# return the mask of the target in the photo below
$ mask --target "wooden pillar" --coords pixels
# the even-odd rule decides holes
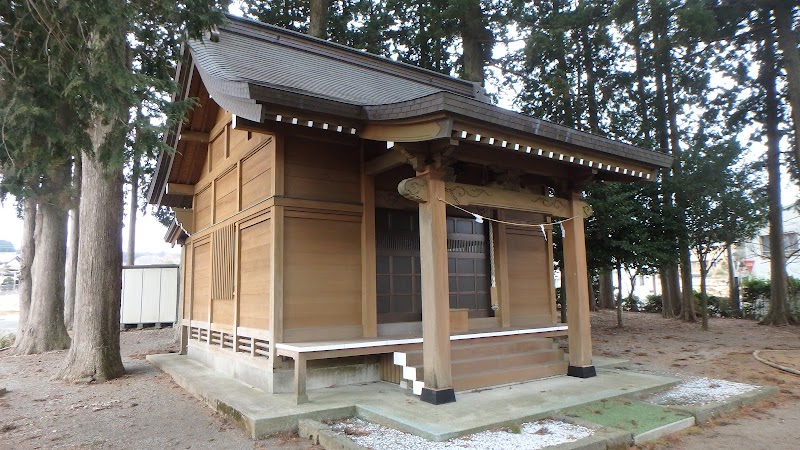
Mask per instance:
[[[294,359],[294,389],[296,397],[295,400],[297,405],[308,403],[308,398],[306,390],[306,382],[307,362],[303,354],[299,353]]]
[[[508,263],[507,226],[503,223],[490,224],[495,227],[494,237],[495,241],[495,253],[494,257],[495,265],[495,279],[497,286],[498,301],[500,321],[501,327],[511,327],[510,293],[509,286]],[[498,210],[498,219],[505,220],[506,216],[504,210]]]
[[[374,176],[362,174],[362,199],[363,209],[361,227],[361,249],[362,271],[362,332],[364,337],[377,337],[377,308],[376,275],[375,199]]]
[[[446,219],[446,204],[438,199],[445,199],[445,183],[442,177],[445,172],[428,167],[418,177],[426,181],[427,201],[419,203],[422,309],[424,384],[421,400],[434,404],[441,404],[456,401],[452,385],[450,337],[448,266]]]
[[[584,221],[580,193],[575,193],[570,194],[569,205],[571,219],[562,224],[564,231],[563,247],[565,272],[565,284],[568,295],[567,300],[569,355],[568,375],[583,378],[588,378],[596,375],[595,368],[592,364],[592,355],[587,266],[586,259]]]
[[[274,368],[279,365],[276,352],[276,343],[283,343],[284,277],[284,240],[285,218],[284,206],[274,205],[271,210],[271,234],[269,238],[271,246],[271,267],[269,307],[270,327],[270,360]],[[275,141],[273,176],[271,190],[276,197],[284,195],[284,137],[276,134]],[[253,351],[256,346],[253,342]]]

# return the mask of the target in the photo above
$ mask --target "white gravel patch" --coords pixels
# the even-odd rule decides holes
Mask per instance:
[[[749,392],[758,388],[757,386],[741,383],[717,379],[703,378],[692,378],[687,380],[666,392],[656,395],[648,399],[649,402],[664,405],[701,405],[724,400],[731,397]]]
[[[578,440],[592,435],[593,431],[588,428],[560,421],[546,420],[522,424],[515,433],[509,428],[482,432],[443,442],[433,442],[417,436],[356,418],[352,418],[331,425],[332,430],[345,435],[360,446],[376,450],[448,450],[453,449],[498,450],[537,449]]]

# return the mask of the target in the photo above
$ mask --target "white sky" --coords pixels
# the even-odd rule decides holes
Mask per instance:
[[[142,215],[140,211],[137,217],[136,240],[136,253],[157,253],[166,252],[179,254],[181,249],[177,246],[174,248],[163,240],[166,230],[151,214]],[[21,244],[23,229],[23,222],[16,217],[15,201],[14,197],[9,197],[0,207],[0,240],[10,240],[19,251]],[[124,219],[123,238],[123,249],[127,248],[127,229],[129,220],[127,213]]]

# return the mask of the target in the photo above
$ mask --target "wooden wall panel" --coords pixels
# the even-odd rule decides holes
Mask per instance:
[[[228,128],[229,138],[229,142],[230,154],[234,155],[242,149],[251,145],[248,141],[250,137],[250,133],[246,131]]]
[[[206,242],[199,245],[195,245],[193,258],[194,266],[192,281],[192,319],[200,321],[208,321],[208,309],[210,297],[210,243]]]
[[[315,338],[312,329],[307,337],[290,331],[300,329],[315,328],[324,334],[327,327],[348,328],[353,337],[359,337],[361,333],[362,314],[361,309],[361,285],[360,216],[352,220],[324,220],[320,218],[307,218],[291,217],[287,211],[285,230],[284,315],[284,333],[298,340]],[[327,215],[333,219],[337,216]]]
[[[214,170],[220,168],[227,155],[227,142],[228,136],[226,131],[224,128],[223,131],[213,138],[209,145],[210,170]]]
[[[242,203],[242,209],[246,208],[262,200],[272,194],[272,171],[275,147],[274,140],[270,143],[262,147],[254,153],[243,159],[241,163]]]
[[[325,143],[293,137],[287,137],[285,145],[285,192],[287,196],[308,199],[359,203],[361,199],[360,184],[360,154],[358,148],[331,143]]]
[[[212,322],[216,324],[220,324],[232,326],[233,324],[233,317],[234,303],[232,299],[214,299],[212,305]]]
[[[212,210],[211,206],[212,198],[212,190],[210,185],[196,194],[194,202],[195,220],[195,231],[198,231],[212,225]]]
[[[217,179],[214,192],[215,198],[215,204],[216,222],[219,222],[232,215],[238,212],[238,199],[237,195],[238,181],[238,175],[236,169],[234,168]]]
[[[239,326],[251,328],[269,329],[269,292],[271,268],[271,245],[269,241],[272,231],[272,220],[264,220],[240,229],[239,236],[240,267],[239,272]]]
[[[518,228],[510,226],[507,229],[508,267],[510,306],[512,325],[534,325],[552,322],[549,292],[552,281],[548,279],[550,271],[547,266],[547,250],[545,241],[540,231],[527,228]]]
[[[183,311],[182,312],[182,319],[191,320],[192,302],[192,298],[193,263],[193,253],[191,245],[187,245],[184,249],[184,260],[185,264],[181,270],[181,276],[183,279],[183,288],[182,295],[183,299],[182,304]]]

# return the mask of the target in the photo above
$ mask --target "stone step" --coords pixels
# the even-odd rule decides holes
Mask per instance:
[[[453,386],[456,391],[468,390],[511,383],[519,382],[566,374],[568,362],[563,361],[552,361],[530,366],[526,366],[513,368],[497,367],[492,370],[454,376],[453,382]]]
[[[492,370],[499,368],[513,369],[535,365],[543,363],[563,360],[563,351],[552,349],[540,349],[532,351],[524,351],[512,353],[498,353],[466,359],[452,360],[451,365],[453,377]],[[424,377],[424,367],[421,364],[403,367],[403,378],[410,381],[421,381]]]
[[[497,338],[483,339],[479,341],[469,340],[451,341],[451,361],[456,361],[500,354],[531,352],[553,348],[554,344],[552,338],[532,338],[528,336],[510,336]],[[423,350],[395,353],[395,364],[403,366],[419,366],[423,364]]]

